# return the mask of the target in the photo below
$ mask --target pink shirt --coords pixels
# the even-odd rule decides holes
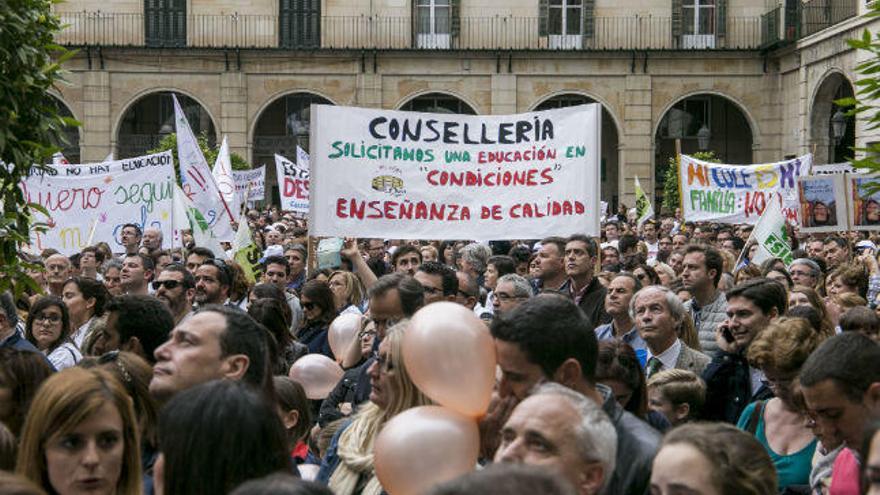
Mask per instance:
[[[844,448],[838,455],[834,463],[832,471],[832,478],[829,490],[829,495],[860,495],[860,475],[859,463],[857,459],[850,448]]]

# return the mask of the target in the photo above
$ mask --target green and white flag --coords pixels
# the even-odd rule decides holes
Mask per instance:
[[[760,264],[771,258],[780,258],[788,267],[793,260],[790,238],[787,231],[785,218],[782,212],[779,202],[774,200],[767,203],[766,208],[756,224],[752,234],[753,238],[758,243],[758,248],[753,259],[749,260],[749,264]]]
[[[262,273],[262,268],[259,261],[261,257],[261,250],[253,241],[247,221],[240,221],[232,249],[234,260],[242,267],[246,279],[251,283],[256,283],[261,279]]]
[[[636,202],[635,207],[637,220],[637,224],[639,227],[646,221],[654,217],[655,213],[646,193],[641,187],[638,175],[635,178],[635,184]]]

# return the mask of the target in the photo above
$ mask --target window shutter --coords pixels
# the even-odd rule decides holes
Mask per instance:
[[[722,38],[726,36],[727,8],[727,0],[716,0],[716,36]]]
[[[595,9],[595,0],[583,0],[582,11],[582,33],[585,38],[589,39],[594,37],[595,25],[594,11]]]
[[[672,0],[671,25],[671,32],[674,44],[678,46],[682,33],[682,20],[683,15],[682,4],[682,0]]]
[[[410,19],[411,23],[411,48],[418,48],[418,28],[419,30],[418,21],[418,6],[417,8],[418,0],[411,0],[411,15]]]
[[[539,0],[539,9],[538,24],[539,36],[548,36],[549,32],[549,26],[548,28],[549,20],[549,0]]]
[[[455,37],[459,37],[461,26],[461,0],[450,0],[451,7],[450,32],[451,36]]]

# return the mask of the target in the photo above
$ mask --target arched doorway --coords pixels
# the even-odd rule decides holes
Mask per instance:
[[[619,200],[619,174],[619,151],[618,130],[614,120],[609,111],[602,105],[601,153],[600,162],[600,195],[602,200],[608,202],[610,211],[615,211]],[[578,94],[562,94],[543,101],[535,107],[536,111],[560,108],[577,105],[592,103],[598,103],[593,98]]]
[[[297,145],[309,153],[310,111],[310,104],[334,104],[322,96],[311,93],[299,92],[278,97],[261,112],[255,125],[252,144],[253,146],[252,163],[255,168],[266,165],[266,185],[269,195],[265,198],[274,204],[278,204],[278,192],[274,157],[276,153],[292,160],[296,159]]]
[[[853,87],[847,78],[838,72],[834,72],[825,78],[819,86],[815,94],[812,105],[810,119],[810,145],[811,151],[815,146],[815,164],[844,162],[852,158],[856,140],[855,123],[855,116],[845,116],[846,110],[834,104],[835,100],[847,97],[852,97],[854,93]]]
[[[448,113],[455,114],[476,115],[477,113],[471,106],[459,98],[455,96],[444,93],[428,93],[412,98],[402,105],[399,110],[432,113]]]
[[[120,123],[116,140],[116,156],[120,159],[143,155],[149,150],[156,148],[164,137],[175,132],[174,110],[172,94],[176,95],[193,131],[197,136],[205,135],[210,146],[215,146],[217,141],[216,129],[210,114],[197,100],[178,92],[155,92],[144,96],[128,107]]]
[[[721,162],[732,164],[752,164],[752,150],[753,140],[752,129],[748,117],[738,105],[726,97],[707,93],[692,95],[677,101],[662,116],[655,133],[655,197],[662,197],[663,186],[670,159],[675,157],[675,141],[680,140],[682,153],[691,154],[701,151],[712,151]]]
[[[79,128],[75,126],[65,126],[62,131],[63,139],[52,143],[53,145],[61,148],[61,152],[70,164],[79,164],[81,161]],[[57,111],[58,115],[63,117],[74,118],[73,114],[67,105],[57,97],[49,94],[46,100],[47,104],[52,107]]]

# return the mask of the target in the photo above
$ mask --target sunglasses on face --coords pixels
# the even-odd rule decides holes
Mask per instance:
[[[166,289],[171,290],[183,285],[183,282],[174,280],[167,280],[163,281],[152,281],[152,288],[157,291],[164,286]]]

